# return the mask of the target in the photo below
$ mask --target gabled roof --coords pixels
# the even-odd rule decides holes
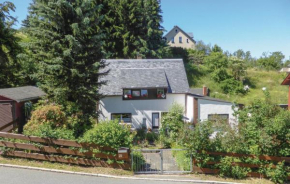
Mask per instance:
[[[0,96],[3,96],[10,99],[18,102],[22,102],[32,100],[38,99],[41,97],[46,95],[40,88],[33,86],[24,86],[24,87],[6,88],[0,89]]]
[[[175,26],[164,36],[167,37],[167,36],[170,32],[175,30],[177,28],[178,29],[186,36],[192,41],[195,43],[197,42],[193,39],[193,35],[191,32],[190,34],[185,32],[186,31],[183,31],[180,27],[176,26]]]
[[[105,60],[107,65],[102,71],[110,70],[109,74],[99,80],[102,81],[107,81],[107,83],[101,87],[100,92],[105,95],[123,95],[123,88],[157,88],[159,87],[168,89],[168,93],[189,93],[189,87],[187,78],[184,66],[182,59],[108,59],[110,60]]]
[[[282,85],[290,85],[290,74],[287,75],[287,76],[281,84]]]

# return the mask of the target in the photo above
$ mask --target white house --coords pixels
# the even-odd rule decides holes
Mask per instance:
[[[187,49],[195,49],[195,46],[196,42],[193,38],[193,34],[191,33],[187,33],[180,28],[181,27],[175,26],[163,37],[165,38],[167,42],[170,47],[179,47]]]
[[[129,123],[134,128],[138,128],[145,127],[153,129],[157,129],[161,126],[160,124],[163,113],[168,112],[173,103],[176,102],[184,106],[185,111],[184,115],[188,122],[195,123],[212,118],[216,115],[226,119],[230,122],[234,122],[232,103],[216,99],[201,95],[191,93],[182,59],[118,59],[114,60],[106,60],[107,66],[104,70],[110,70],[109,74],[101,80],[108,81],[99,91],[106,96],[100,102],[98,108],[100,115],[100,120],[109,120],[118,119],[123,123]]]

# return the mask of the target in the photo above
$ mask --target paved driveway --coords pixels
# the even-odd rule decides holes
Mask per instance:
[[[149,181],[152,184],[177,184],[181,182],[157,181],[136,180],[122,179],[117,179],[100,177],[90,176],[86,176],[70,174],[58,173],[45,171],[41,171],[25,169],[14,168],[4,167],[0,167],[0,182],[4,184],[89,184],[87,183],[94,184],[92,183],[101,184],[148,184]],[[190,182],[182,182],[183,184],[187,184]]]

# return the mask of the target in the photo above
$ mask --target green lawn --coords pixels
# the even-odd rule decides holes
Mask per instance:
[[[221,88],[210,78],[210,74],[202,77],[198,81],[192,88],[197,87],[201,87],[205,84],[210,90],[210,96],[234,102],[241,103],[247,105],[256,99],[264,98],[264,95],[262,89],[264,86],[268,89],[271,95],[273,102],[279,104],[287,104],[288,94],[288,86],[282,86],[281,84],[283,80],[287,74],[285,73],[280,73],[277,71],[266,71],[251,69],[247,70],[247,76],[250,82],[250,88],[249,92],[245,95],[229,95],[223,94]]]

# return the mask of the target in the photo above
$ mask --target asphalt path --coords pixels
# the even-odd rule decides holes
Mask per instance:
[[[108,178],[104,177],[88,176],[72,174],[60,173],[45,171],[34,170],[17,168],[4,167],[0,167],[0,183],[3,184],[88,184],[88,183],[92,184],[96,183],[97,184],[149,184],[147,183],[154,184],[175,184],[179,183],[186,184],[193,183],[191,182],[182,182],[162,181],[142,180],[122,179]]]

